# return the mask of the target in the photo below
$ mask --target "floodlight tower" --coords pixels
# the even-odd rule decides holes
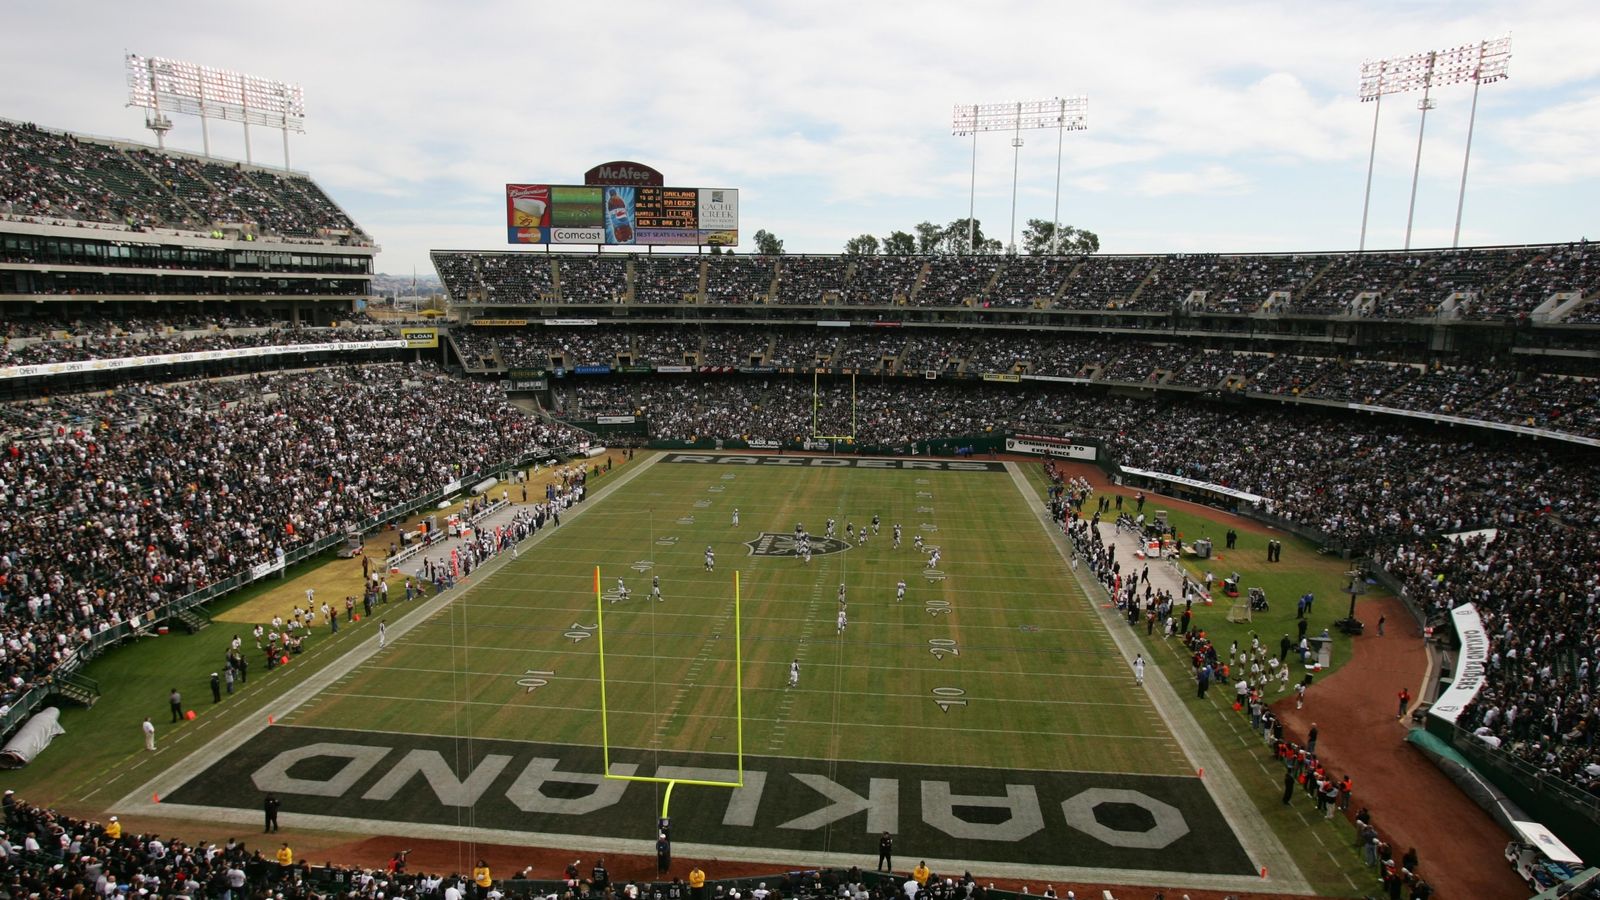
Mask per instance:
[[[1404,248],[1409,250],[1420,167],[1420,161],[1427,111],[1437,105],[1430,95],[1432,87],[1470,81],[1475,85],[1457,213],[1454,245],[1458,244],[1478,88],[1483,84],[1502,80],[1506,77],[1510,53],[1510,37],[1506,36],[1444,51],[1435,51],[1368,62],[1362,64],[1359,97],[1362,102],[1375,101],[1373,132],[1364,201],[1359,249],[1364,250],[1381,99],[1386,94],[1423,90],[1423,96],[1418,105],[1420,112],[1418,145],[1415,159]]]
[[[162,107],[201,117],[204,154],[210,158],[209,121],[214,117],[243,124],[247,162],[253,162],[250,138],[251,124],[283,130],[284,170],[290,167],[288,132],[304,133],[305,114],[302,89],[296,85],[180,61],[127,54],[125,60],[129,98],[126,105],[148,109],[147,126],[157,133],[158,145],[164,149],[164,135],[172,126]]]
[[[977,137],[979,132],[1011,130],[1013,134],[1014,162],[1011,222],[1011,246],[1015,248],[1015,215],[1022,129],[1058,129],[1058,149],[1054,214],[1056,218],[1052,236],[1052,250],[1058,241],[1060,176],[1064,131],[1069,130],[1078,131],[1087,129],[1087,97],[1077,97],[990,104],[959,105],[955,107],[952,122],[952,133],[956,136],[972,136],[972,163],[969,201],[968,253],[975,251],[975,184]]]

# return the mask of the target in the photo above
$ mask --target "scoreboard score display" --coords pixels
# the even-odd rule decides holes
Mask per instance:
[[[681,188],[639,187],[635,202],[635,220],[640,229],[697,229],[698,190]]]
[[[678,245],[689,246],[738,246],[738,190],[730,189],[685,188],[648,185],[594,185],[507,184],[506,189],[508,244]]]

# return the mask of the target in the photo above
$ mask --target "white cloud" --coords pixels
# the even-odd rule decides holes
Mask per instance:
[[[1158,197],[1176,195],[1224,195],[1240,193],[1250,185],[1249,179],[1242,174],[1220,165],[1208,165],[1198,170],[1190,171],[1169,171],[1149,172],[1138,177],[1135,184],[1137,192],[1149,196]]]
[[[954,104],[1087,94],[1090,131],[1065,135],[1062,157],[1062,216],[1101,232],[1108,249],[1140,236],[1142,249],[1206,249],[1203,242],[1271,238],[1278,249],[1353,245],[1374,111],[1354,98],[1360,62],[1513,32],[1511,78],[1482,91],[1468,215],[1498,241],[1577,235],[1600,198],[1600,58],[1591,45],[1600,28],[1600,4],[1575,0],[1393,5],[1374,1],[1311,5],[1237,0],[1201,5],[1149,0],[1091,6],[1003,0],[987,3],[816,0],[807,4],[669,4],[624,0],[604,8],[565,4],[284,0],[271,16],[187,0],[167,5],[163,17],[129,17],[109,0],[32,6],[7,11],[13,39],[0,66],[0,114],[88,132],[143,140],[140,113],[122,108],[122,50],[177,57],[303,83],[309,111],[308,134],[291,139],[295,165],[308,170],[386,247],[379,266],[398,272],[426,263],[427,248],[450,242],[502,247],[500,185],[515,180],[575,180],[594,163],[627,157],[657,166],[674,182],[743,188],[745,231],[774,230],[792,250],[836,251],[846,237],[966,215],[972,144],[948,133]],[[1018,220],[1049,216],[1055,188],[1056,136],[1039,130],[1014,155],[1006,132],[981,136],[976,159],[977,215],[986,222],[1008,222],[1015,164]],[[1470,89],[1443,88],[1428,123],[1416,224],[1436,231],[1452,224]],[[1416,137],[1415,96],[1386,99],[1379,127],[1372,233],[1387,234],[1404,218]],[[220,155],[243,155],[237,127],[215,125],[212,140]],[[256,132],[256,156],[273,163],[281,152],[276,134]],[[198,149],[199,128],[180,118],[172,144]]]

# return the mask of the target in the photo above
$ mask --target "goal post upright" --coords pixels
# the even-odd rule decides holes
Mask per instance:
[[[813,370],[813,425],[811,435],[813,440],[840,441],[854,442],[858,428],[857,414],[857,375],[854,371],[850,373],[850,434],[823,434],[820,428],[820,410],[821,406],[820,387],[820,370]]]
[[[609,724],[606,689],[604,617],[604,606],[601,588],[601,568],[597,565],[594,571],[594,587],[597,612],[596,627],[598,644],[600,697],[602,710],[602,728],[603,772],[608,774],[610,769],[609,752]]]

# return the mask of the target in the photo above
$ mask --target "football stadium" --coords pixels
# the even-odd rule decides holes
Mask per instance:
[[[198,22],[161,57],[124,51],[69,71],[27,50],[0,96],[0,609],[3,613],[0,887],[9,898],[736,900],[1600,896],[1600,724],[1595,523],[1600,521],[1600,267],[1571,212],[1590,208],[1596,173],[1558,155],[1586,143],[1525,129],[1591,113],[1600,73],[1549,64],[1592,12],[1512,22],[1527,59],[1468,13],[1347,43],[1341,28],[1306,58],[1270,59],[1233,108],[1226,65],[1191,77],[1251,140],[1215,152],[1269,194],[1281,175],[1300,203],[1352,211],[1329,232],[1321,210],[1235,227],[1232,177],[1215,168],[1190,192],[1136,166],[1161,128],[1082,95],[989,102],[1061,92],[1060,69],[944,79],[959,101],[892,150],[839,136],[896,106],[895,89],[785,72],[822,33],[760,5],[732,16],[725,41],[759,25],[779,87],[811,86],[837,110],[782,124],[731,116],[688,138],[680,119],[705,115],[647,85],[574,88],[606,123],[637,107],[649,126],[560,125],[571,98],[543,97],[542,152],[495,156],[480,146],[512,134],[465,85],[506,35],[461,35],[467,23],[534,23],[544,10],[414,11],[439,44],[460,40],[462,74],[416,40],[329,64],[415,72],[330,82],[272,23],[249,46]],[[838,45],[933,61],[959,30],[910,36],[871,12],[835,11]],[[1335,151],[1284,149],[1284,79],[1323,107]],[[1166,30],[1180,9],[1093,13],[1085,28]],[[591,26],[553,10],[538,24],[556,59]],[[853,179],[898,153],[932,187]],[[1064,11],[1009,12],[1005,28],[1065,27]],[[447,170],[451,195],[435,202],[405,166]],[[687,49],[710,11],[653,30]],[[18,14],[43,47],[67,14]],[[835,193],[783,169],[808,156]],[[1130,66],[1162,55],[1155,38],[1125,51]],[[926,222],[894,231],[900,202]],[[1424,139],[1433,109],[1453,135]]]

